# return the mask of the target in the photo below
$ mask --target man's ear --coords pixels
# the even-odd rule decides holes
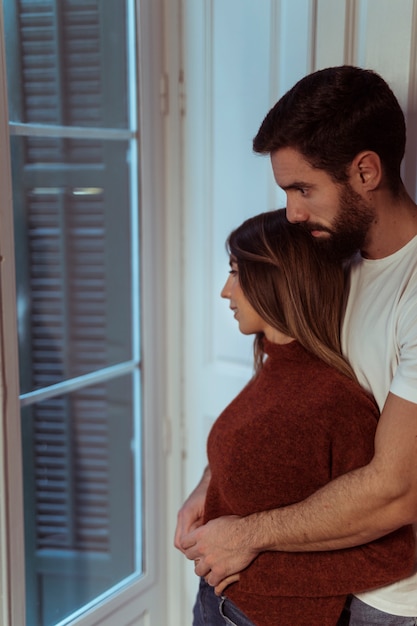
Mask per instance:
[[[357,154],[353,160],[349,168],[350,182],[353,188],[358,192],[367,192],[375,190],[380,185],[383,174],[381,161],[379,155],[373,151],[364,151]]]

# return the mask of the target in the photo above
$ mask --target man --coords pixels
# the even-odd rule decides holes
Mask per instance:
[[[266,550],[307,551],[338,549],[365,543],[404,525],[417,522],[417,206],[406,192],[400,177],[400,165],[405,151],[405,125],[401,107],[387,84],[375,72],[347,66],[317,71],[298,82],[268,113],[254,140],[254,151],[270,155],[275,181],[287,194],[287,219],[304,226],[317,241],[343,259],[358,249],[362,252],[351,262],[349,299],[342,331],[343,348],[360,381],[376,397],[381,413],[375,440],[375,454],[370,464],[333,481],[304,501],[281,509],[263,512],[243,518],[234,517],[220,518],[202,526],[201,521],[206,486],[210,478],[209,468],[179,513],[175,545],[195,562],[195,571],[220,591],[261,552]],[[363,594],[351,604],[351,625],[386,624],[409,626],[417,624],[417,573],[405,581]]]

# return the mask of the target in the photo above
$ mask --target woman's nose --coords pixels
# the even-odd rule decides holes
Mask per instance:
[[[229,286],[230,280],[230,275],[223,287],[220,294],[222,298],[230,299],[230,284]]]

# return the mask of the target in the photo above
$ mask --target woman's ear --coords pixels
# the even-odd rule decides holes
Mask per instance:
[[[380,185],[383,174],[381,161],[379,156],[376,152],[370,151],[364,151],[359,153],[353,160],[349,169],[350,184],[358,192],[367,192],[375,190]]]

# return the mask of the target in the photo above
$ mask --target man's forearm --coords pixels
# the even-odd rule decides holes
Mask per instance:
[[[285,551],[294,552],[332,550],[360,545],[375,539],[403,526],[417,521],[417,405],[390,393],[379,421],[375,441],[375,453],[371,463],[337,478],[303,501],[289,506],[244,517],[228,516],[214,519],[183,537],[182,549],[188,558],[196,562],[195,573],[205,577],[214,587],[227,577],[243,570],[263,551]]]
[[[241,537],[246,537],[252,549],[259,553],[266,550],[279,551],[310,551],[331,550],[359,545],[375,539],[413,521],[414,499],[406,492],[385,491],[381,495],[381,490],[376,488],[382,480],[371,466],[367,466],[340,477],[328,484],[304,501],[284,508],[253,514],[239,520]]]
[[[336,479],[302,502],[290,506],[250,515],[245,517],[229,516],[214,519],[185,537],[182,546],[186,557],[196,562],[195,573],[200,576],[205,576],[210,585],[216,586],[229,576],[245,569],[259,553],[266,551],[277,551],[300,552],[332,550],[360,545],[382,536],[412,521],[415,510],[415,489],[405,490],[395,488],[397,481],[392,484],[371,465],[351,472]],[[389,488],[380,489],[381,483]]]

